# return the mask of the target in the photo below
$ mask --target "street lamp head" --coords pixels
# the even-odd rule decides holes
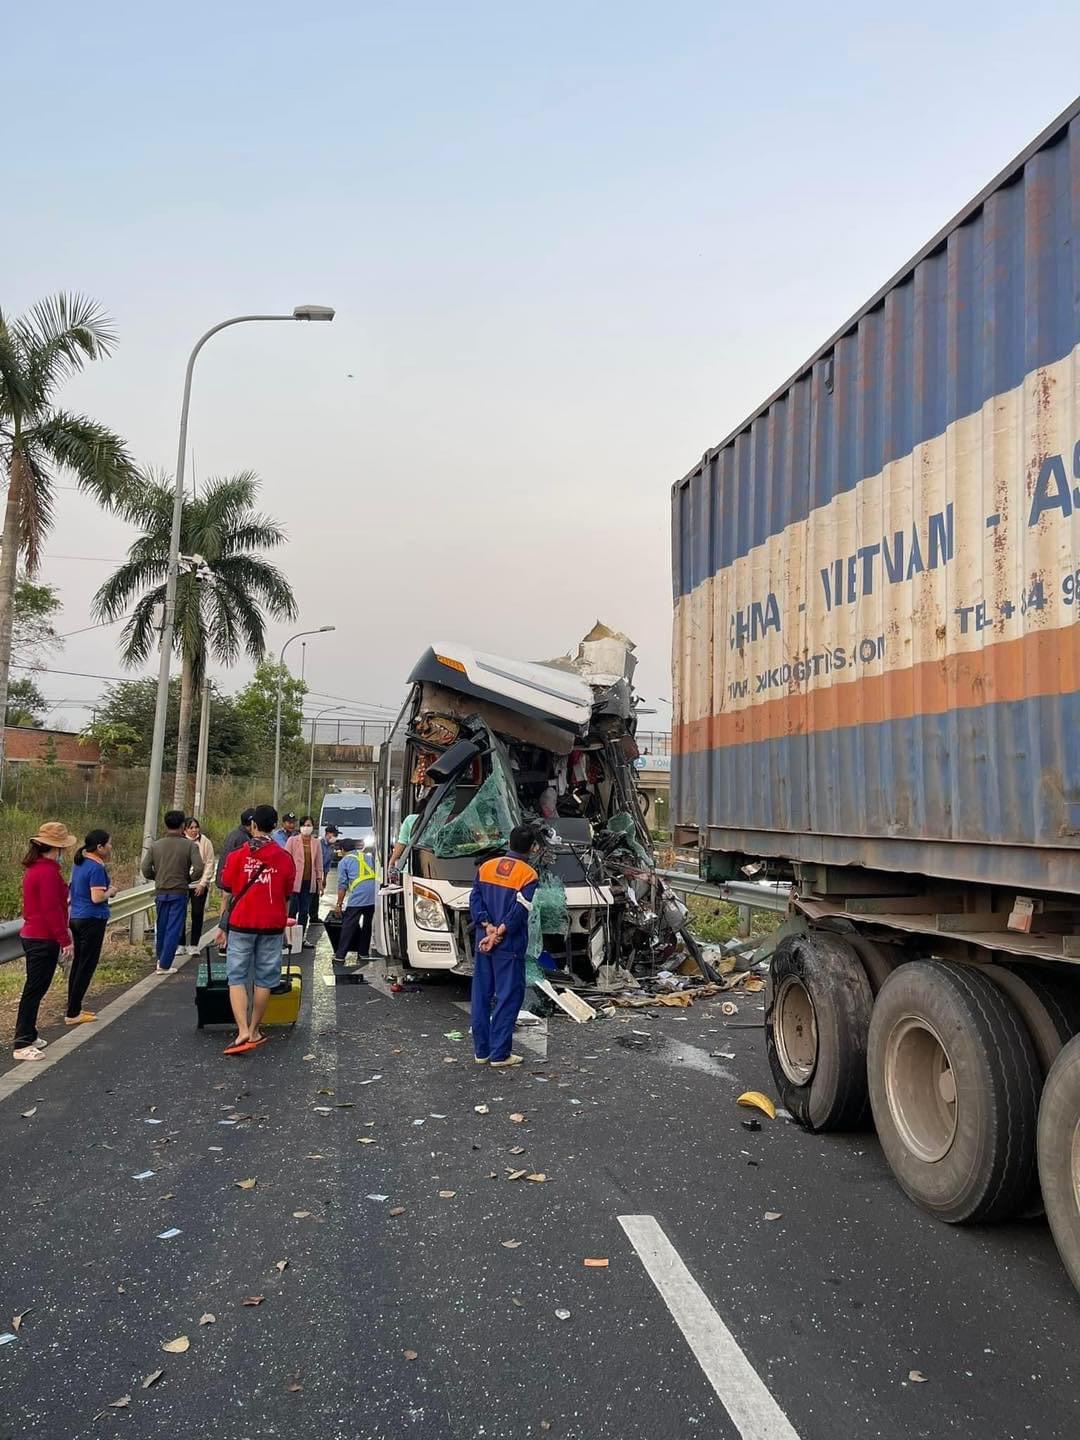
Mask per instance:
[[[335,631],[336,627],[333,625],[326,625],[319,627],[318,633],[326,633]]]
[[[310,304],[294,307],[293,318],[297,320],[316,321],[322,321],[329,322],[333,320],[335,315],[335,310],[331,307]]]

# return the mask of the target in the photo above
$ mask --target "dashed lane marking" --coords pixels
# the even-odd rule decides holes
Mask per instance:
[[[698,1362],[743,1440],[800,1440],[795,1430],[653,1216],[618,1216],[620,1224]]]

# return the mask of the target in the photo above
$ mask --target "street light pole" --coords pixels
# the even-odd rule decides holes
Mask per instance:
[[[205,806],[205,795],[208,777],[208,753],[211,694],[209,674],[204,673],[201,691],[200,720],[197,750],[193,814],[201,819]]]
[[[273,804],[276,809],[279,801],[282,699],[284,684],[284,659],[287,648],[294,641],[309,635],[333,632],[336,627],[332,625],[327,625],[296,633],[288,638],[281,648],[277,672],[276,701],[274,769],[273,780]]]
[[[247,322],[290,320],[331,321],[335,314],[331,307],[299,306],[289,315],[244,315],[225,320],[210,328],[194,345],[187,362],[181,412],[169,554],[154,723],[144,820],[144,852],[157,835],[167,715],[170,671],[173,642],[184,493],[184,472],[191,389],[194,365],[199,352],[210,338],[224,328]]]
[[[327,707],[316,714],[312,722],[309,770],[309,779],[307,805],[308,814],[312,813],[313,791],[313,776],[317,726],[319,720],[325,715],[347,707],[340,704],[335,706]]]

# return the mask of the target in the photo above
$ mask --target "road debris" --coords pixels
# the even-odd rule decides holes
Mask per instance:
[[[609,1268],[609,1258],[585,1258],[583,1263],[586,1268]]]
[[[762,1092],[756,1091],[747,1091],[739,1096],[736,1103],[741,1106],[749,1108],[756,1108],[772,1119],[776,1119],[776,1107],[774,1102]]]
[[[403,1356],[406,1362],[415,1362],[418,1358],[418,1352],[410,1349],[403,1350]]]
[[[37,1106],[33,1106],[28,1111],[20,1112],[22,1118],[30,1119],[37,1113]]]
[[[398,1217],[406,1213],[406,1207],[402,1206],[395,1206],[390,1209],[388,1213],[391,1217]]]
[[[473,1107],[476,1114],[483,1115],[487,1115],[490,1111],[488,1104],[479,1104]]]
[[[911,1369],[908,1373],[908,1380],[913,1383],[919,1384],[926,1383],[928,1378],[919,1369]]]
[[[162,1342],[161,1347],[162,1351],[172,1354],[185,1354],[190,1348],[190,1341],[188,1336],[183,1335],[166,1342]]]
[[[160,1233],[155,1237],[161,1240],[169,1240],[178,1236],[182,1233],[181,1229],[176,1227],[171,1227]]]
[[[165,1373],[164,1368],[159,1368],[145,1377],[141,1383],[141,1389],[147,1390],[153,1387],[162,1377]]]
[[[502,1247],[511,1250],[515,1250],[521,1247],[522,1243],[521,1240],[511,1239],[501,1242]]]
[[[120,1397],[116,1400],[109,1402],[107,1406],[93,1416],[94,1422],[107,1414],[110,1409],[125,1409],[130,1406],[132,1397],[128,1394]]]
[[[571,1312],[567,1309],[559,1308],[554,1312],[557,1319],[561,1321],[568,1321],[571,1317]]]
[[[253,1190],[257,1185],[257,1178],[256,1177],[234,1181],[234,1187],[246,1191]]]
[[[241,1300],[242,1307],[256,1307],[264,1303],[265,1296],[261,1295],[250,1295]]]
[[[776,1221],[782,1218],[782,1212],[768,1211],[764,1213],[764,1219],[767,1221]]]
[[[201,1326],[211,1325],[216,1323],[216,1317],[213,1313],[207,1312],[200,1317],[198,1324]]]

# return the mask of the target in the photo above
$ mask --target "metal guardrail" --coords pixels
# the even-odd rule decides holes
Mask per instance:
[[[753,881],[729,881],[718,885],[707,882],[683,871],[659,870],[658,874],[678,893],[685,897],[689,895],[721,902],[729,902],[741,907],[782,913],[787,910],[791,896],[791,887],[785,884],[771,884]]]
[[[146,883],[118,893],[110,903],[110,925],[127,922],[131,925],[132,940],[141,938],[143,927],[143,916],[155,905],[155,886],[151,883]],[[23,923],[22,916],[17,919],[0,924],[0,964],[15,960],[23,955],[19,935]]]

